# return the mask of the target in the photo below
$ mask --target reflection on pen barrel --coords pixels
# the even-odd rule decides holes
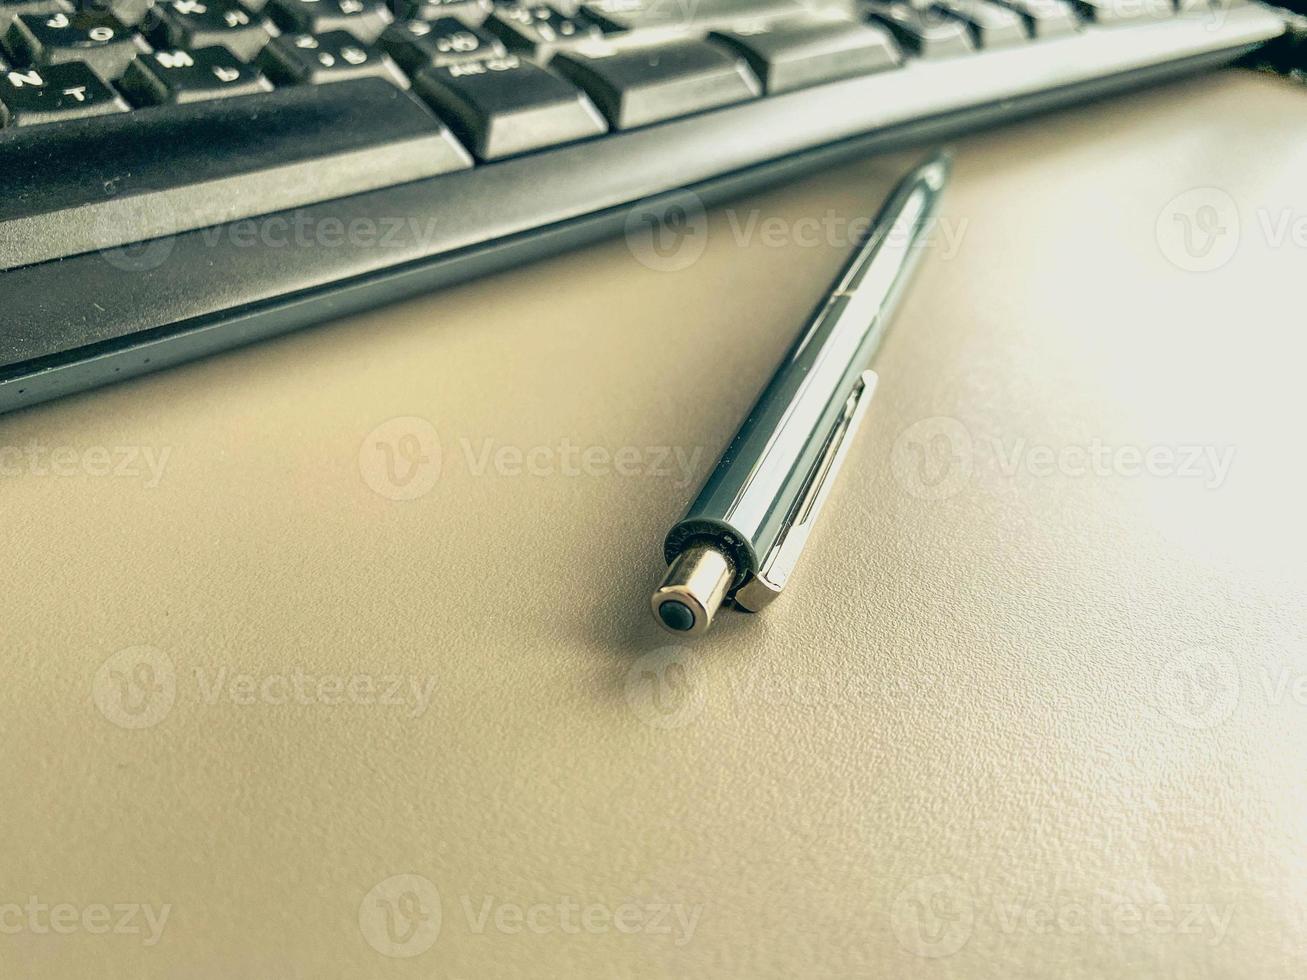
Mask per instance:
[[[669,531],[663,548],[670,571],[653,597],[653,612],[662,626],[687,636],[706,631],[718,606],[725,602],[755,612],[774,598],[786,582],[874,391],[876,376],[866,368],[884,336],[896,304],[919,255],[951,166],[942,153],[913,170],[896,186],[872,224],[868,240],[857,250],[756,402],[686,515]]]

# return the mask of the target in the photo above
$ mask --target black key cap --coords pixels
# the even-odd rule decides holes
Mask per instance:
[[[123,23],[129,26],[139,26],[153,4],[153,0],[66,0],[76,9],[95,9],[106,10],[111,13]]]
[[[1106,25],[1146,22],[1167,19],[1176,14],[1171,0],[1074,0],[1076,6],[1081,15],[1094,23]]]
[[[382,0],[271,0],[268,10],[285,31],[319,35],[335,31],[346,31],[365,44],[372,44],[393,20],[390,10]]]
[[[77,61],[87,65],[104,78],[111,79],[119,77],[138,52],[150,50],[143,39],[111,14],[105,11],[87,10],[69,14],[61,11],[45,14],[22,14],[14,19],[5,35],[4,44],[15,60],[40,65],[54,65]]]
[[[977,46],[984,49],[996,48],[1026,42],[1028,38],[1025,23],[1017,13],[1000,5],[983,0],[940,0],[940,8],[966,24],[970,29]]]
[[[410,76],[428,65],[443,66],[471,60],[500,57],[507,53],[502,43],[482,30],[468,25],[454,18],[442,18],[431,21],[414,20],[393,25],[381,36],[380,45]]]
[[[125,112],[128,106],[97,74],[84,64],[74,63],[6,70],[0,80],[0,124],[7,126],[23,126],[101,114]],[[83,160],[70,161],[74,178]],[[89,148],[83,146],[83,159]]]
[[[4,193],[0,195],[0,268],[8,268],[292,208],[469,167],[470,157],[424,105],[387,82],[368,78],[321,86],[295,86],[239,98],[202,101],[168,108],[69,121],[60,125],[0,132],[0,173],[5,174]]]
[[[224,47],[214,46],[188,51],[179,49],[158,51],[139,55],[128,68],[118,85],[138,105],[177,104],[270,91],[273,85],[256,69],[242,62]]]
[[[278,82],[292,83],[301,82],[316,84],[365,77],[383,78],[403,89],[410,87],[408,80],[388,55],[364,46],[351,34],[340,30],[321,34],[285,34],[275,39],[266,46],[259,59],[259,64],[268,75]]]
[[[248,11],[234,0],[170,0],[155,7],[147,20],[155,46],[174,48],[196,48],[221,44],[244,61],[252,60],[267,42],[274,31],[266,18]]]
[[[602,44],[581,51],[561,53],[553,60],[556,69],[586,90],[616,129],[627,129],[753,98],[760,93],[760,85],[743,60],[735,54],[704,41],[688,40],[621,50]]]
[[[897,46],[886,30],[874,25],[811,16],[774,22],[770,24],[712,33],[711,39],[729,46],[741,54],[763,83],[766,93],[777,93],[853,76],[871,73],[900,65],[902,59]]]
[[[60,11],[71,13],[74,8],[72,4],[63,0],[0,0],[0,29],[5,28],[18,14],[46,14]]]
[[[755,21],[811,12],[801,0],[593,0],[582,5],[581,10],[607,26],[612,31],[628,31],[661,28],[687,29],[694,28],[704,30],[716,27],[725,27],[744,21]]]
[[[434,21],[451,16],[469,26],[480,26],[486,19],[493,8],[490,0],[408,0],[405,9],[405,18]]]
[[[558,76],[513,55],[422,70],[414,79],[414,89],[439,110],[480,159],[491,160],[605,133],[607,127],[588,97]]]
[[[865,5],[866,11],[882,23],[888,26],[902,45],[915,54],[925,59],[953,56],[973,51],[974,47],[968,28],[961,22],[935,8],[921,9],[902,3],[873,2]]]
[[[510,51],[526,54],[540,61],[547,61],[556,51],[568,49],[588,40],[597,40],[603,38],[603,30],[597,22],[582,13],[569,17],[548,6],[511,3],[497,5],[484,26],[501,38]]]
[[[1071,4],[1066,0],[1001,0],[1004,4],[1018,13],[1024,18],[1029,29],[1035,38],[1044,38],[1068,34],[1080,30],[1081,24]]]

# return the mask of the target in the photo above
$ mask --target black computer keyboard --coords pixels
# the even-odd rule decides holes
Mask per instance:
[[[0,0],[0,175],[0,283],[0,412],[156,368],[449,283],[587,241],[679,205],[687,188],[707,202],[858,153],[928,139],[1231,61],[1283,32],[1283,12],[1240,0],[1106,0],[944,0],[928,5],[878,0],[831,4],[773,0],[601,0],[552,4],[469,0],[180,0],[109,0],[77,7],[69,0]]]

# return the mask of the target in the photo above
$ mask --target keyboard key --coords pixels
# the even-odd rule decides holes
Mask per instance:
[[[22,14],[14,19],[4,37],[5,46],[16,61],[40,65],[57,65],[76,61],[87,65],[103,78],[112,79],[119,77],[137,53],[150,50],[142,38],[111,14],[103,11],[88,10],[72,13]]]
[[[1171,0],[1074,0],[1077,9],[1083,17],[1097,24],[1108,25],[1145,22],[1167,19],[1175,15],[1175,10]]]
[[[615,128],[626,129],[750,99],[760,94],[760,84],[739,56],[704,41],[689,40],[623,50],[605,44],[593,45],[584,51],[560,53],[554,61],[556,69],[586,90]]]
[[[581,12],[569,17],[548,6],[512,3],[497,6],[485,24],[485,28],[498,35],[510,51],[526,54],[540,61],[546,61],[557,51],[567,49],[587,40],[598,40],[604,36],[599,24]]]
[[[242,62],[220,45],[188,51],[179,49],[158,51],[139,55],[128,68],[118,86],[138,105],[187,103],[202,100],[252,94],[273,89],[271,83],[255,68]]]
[[[496,58],[423,69],[414,79],[414,88],[449,120],[460,137],[484,161],[602,134],[608,128],[588,97],[555,74],[513,55]]]
[[[778,93],[857,75],[867,74],[896,66],[902,62],[897,46],[886,30],[876,26],[813,16],[788,19],[770,24],[712,33],[711,39],[729,46],[744,57],[768,93]]]
[[[134,27],[140,26],[153,4],[154,0],[67,0],[75,9],[95,9],[106,10],[119,19],[123,24]]]
[[[983,0],[941,0],[939,5],[944,11],[960,20],[968,26],[978,47],[988,49],[1026,42],[1029,38],[1024,21],[1017,13],[1003,6]]]
[[[46,14],[62,11],[70,14],[74,9],[73,4],[64,0],[0,0],[0,29],[6,28],[13,19],[20,14]]]
[[[71,62],[56,65],[9,69],[0,78],[0,124],[7,126],[23,126],[109,113],[125,112],[129,107],[97,74],[84,64]]]
[[[924,59],[955,56],[973,51],[974,45],[966,25],[935,8],[922,9],[903,4],[876,1],[865,5],[866,11],[889,28],[904,47]]]
[[[150,111],[73,120],[53,126],[16,131],[0,142],[0,173],[6,174],[5,194],[0,196],[0,269],[12,267],[308,205],[470,167],[470,157],[435,116],[413,96],[373,77],[320,86],[294,86],[238,98],[207,100]]]
[[[751,22],[811,12],[801,0],[593,0],[582,5],[581,11],[602,23],[611,31],[629,31],[659,29],[707,29],[722,27],[745,21]]]
[[[248,11],[234,0],[169,0],[154,7],[147,21],[155,46],[173,48],[197,48],[221,44],[242,60],[251,61],[267,42],[275,30],[266,18]]]
[[[1006,6],[1014,10],[1024,18],[1029,29],[1035,38],[1044,38],[1068,34],[1080,30],[1081,24],[1069,0],[999,0]]]
[[[392,25],[380,38],[380,45],[410,76],[426,66],[443,66],[471,60],[500,57],[507,53],[500,41],[479,28],[471,27],[458,19],[447,17],[431,21],[416,20]]]
[[[346,31],[365,44],[372,44],[393,20],[390,10],[382,0],[271,0],[268,10],[283,29],[289,32],[320,35],[335,31]]]
[[[333,31],[321,35],[301,34],[285,34],[271,41],[260,55],[259,64],[268,75],[278,82],[319,84],[363,77],[383,78],[404,89],[409,87],[409,81],[387,54],[362,46],[353,35],[342,31]]]
[[[408,0],[405,9],[405,17],[410,19],[434,21],[449,17],[454,18],[469,26],[480,26],[487,18],[493,8],[491,0]]]

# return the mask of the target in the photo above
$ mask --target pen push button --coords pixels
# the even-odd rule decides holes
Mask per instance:
[[[704,542],[696,542],[687,547],[672,563],[664,580],[652,597],[652,608],[656,618],[667,629],[681,634],[698,635],[707,630],[717,610],[721,605],[734,578],[734,567],[722,552]]]

